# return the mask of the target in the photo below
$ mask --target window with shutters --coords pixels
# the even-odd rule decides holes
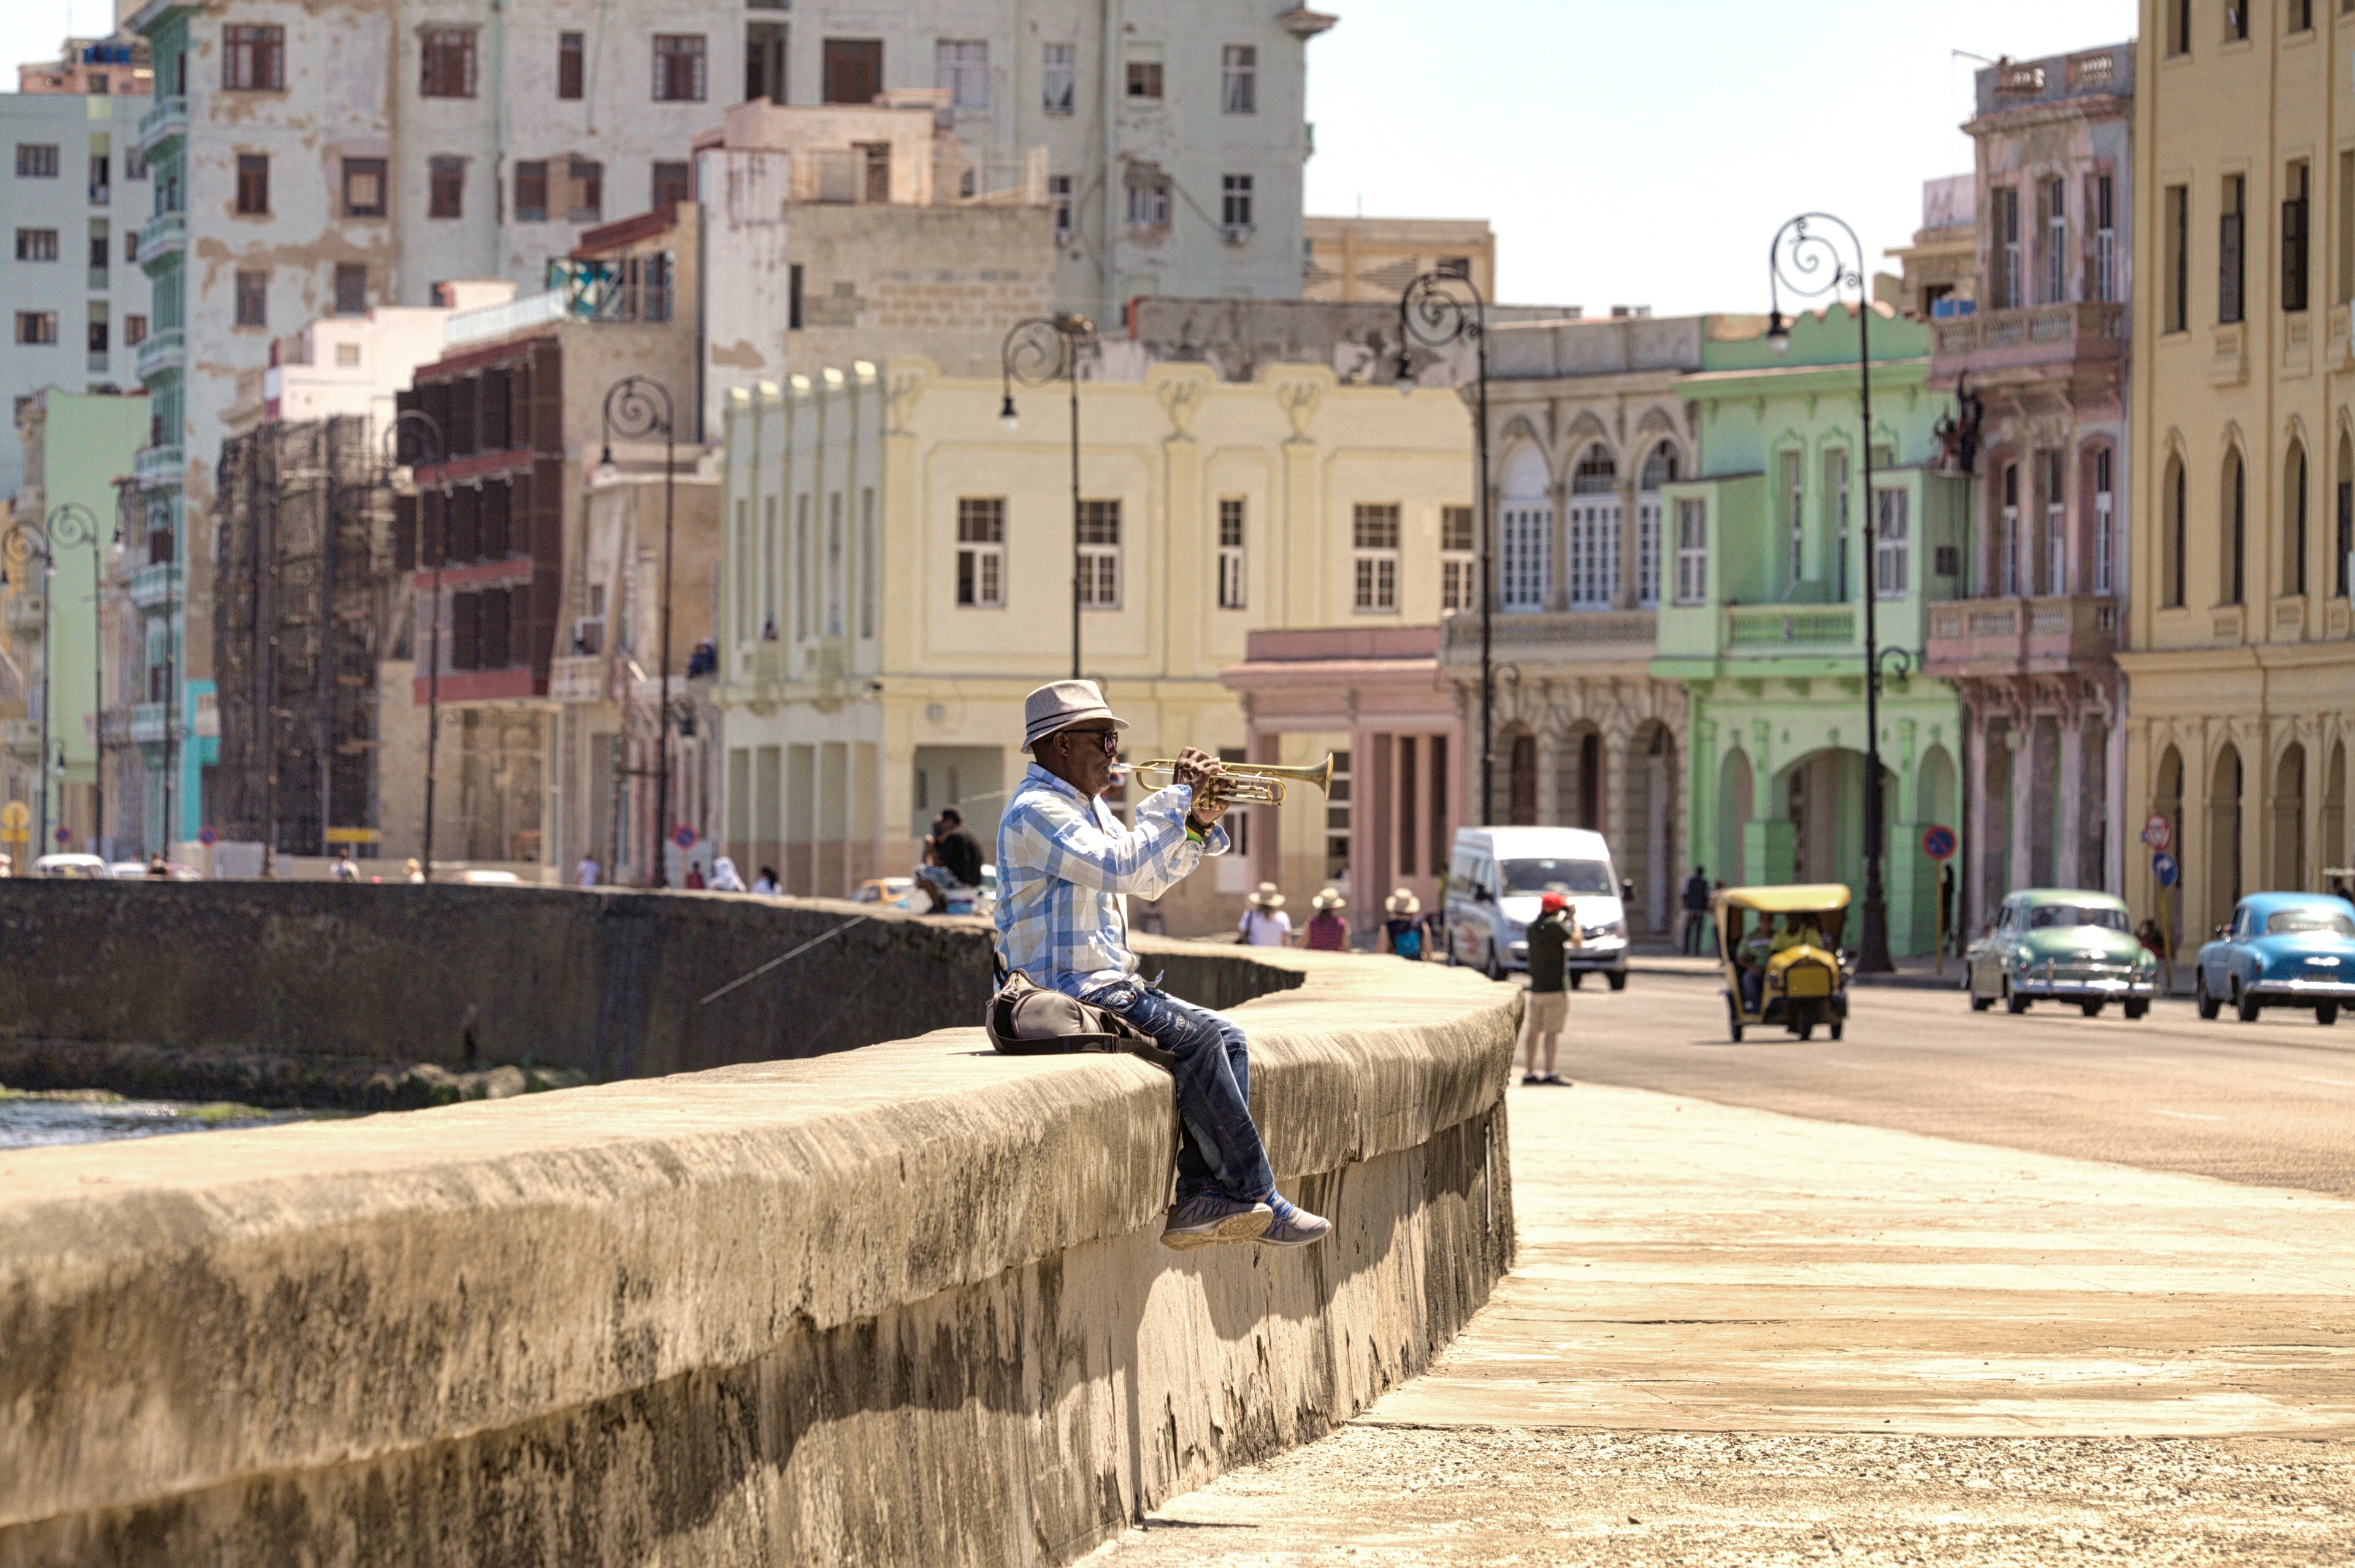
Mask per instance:
[[[1357,504],[1353,507],[1354,609],[1362,612],[1391,613],[1398,608],[1397,591],[1401,507],[1396,503]]]
[[[826,103],[869,105],[882,91],[884,45],[880,39],[826,38],[822,44],[822,98]]]
[[[237,158],[235,208],[236,214],[249,216],[267,216],[270,211],[270,159],[267,155],[240,154]]]
[[[2043,506],[2043,521],[2041,557],[2041,592],[2049,595],[2066,594],[2066,544],[2065,466],[2064,453],[2051,449],[2038,454],[2039,484]]]
[[[1907,592],[1910,559],[1910,494],[1906,489],[1891,487],[1876,490],[1876,525],[1874,545],[1874,584],[1876,595],[1882,600],[1902,599]]]
[[[2005,185],[1991,191],[1994,270],[1992,307],[1998,309],[2014,308],[2022,304],[2022,274],[2018,187]]]
[[[58,312],[20,311],[16,314],[16,343],[27,346],[44,346],[56,344],[58,340]]]
[[[2058,176],[2039,180],[2039,202],[2043,251],[2041,288],[2042,303],[2052,304],[2065,303],[2068,296],[2067,272],[2068,240],[2064,181]]]
[[[2008,462],[2002,467],[2000,487],[2001,500],[1998,538],[1997,593],[2007,598],[2020,594],[2020,531],[2021,522],[2019,464]]]
[[[336,314],[349,315],[365,315],[368,309],[368,269],[365,263],[340,262],[336,264],[334,274],[334,306]]]
[[[585,41],[583,33],[574,31],[559,32],[557,81],[557,98],[566,101],[578,101],[583,97],[585,82]]]
[[[544,221],[548,216],[549,192],[549,164],[543,161],[522,161],[516,164],[514,205],[516,219],[519,221]]]
[[[59,145],[52,144],[20,144],[16,147],[16,172],[18,178],[55,178],[59,176],[60,164]]]
[[[2110,303],[2117,299],[2117,238],[2115,229],[2115,183],[2113,176],[2105,174],[2092,176],[2088,188],[2088,221],[2093,227],[2094,243],[2090,264],[2088,296],[2096,302]]]
[[[970,112],[986,112],[989,105],[987,43],[982,40],[937,39],[935,46],[935,88],[947,91],[952,109]]]
[[[486,485],[481,494],[480,553],[483,560],[503,560],[512,552],[512,484],[502,482]]]
[[[2092,592],[2106,596],[2116,592],[2115,572],[2116,546],[2113,485],[2113,451],[2105,446],[2094,453],[2092,480],[2093,502],[2092,533],[2094,551]]]
[[[705,35],[655,35],[653,41],[653,66],[652,98],[658,101],[703,101],[707,96],[707,61]]]
[[[427,98],[470,99],[476,95],[476,29],[465,27],[436,27],[424,29],[421,35],[420,94]]]
[[[234,322],[239,326],[263,326],[267,325],[267,293],[268,273],[258,271],[240,271],[234,276]]]
[[[1604,609],[1613,603],[1620,585],[1619,548],[1622,521],[1614,461],[1605,446],[1592,443],[1573,469],[1568,507],[1568,594],[1572,609]]]
[[[1441,510],[1442,610],[1475,610],[1479,603],[1475,509],[1468,506],[1445,506]]]
[[[448,529],[448,550],[451,560],[464,563],[480,560],[480,525],[481,492],[468,485],[455,490],[450,498]],[[453,452],[464,451],[453,443]]]
[[[1076,74],[1076,46],[1069,43],[1047,43],[1042,46],[1041,105],[1044,114],[1069,115],[1074,112]]]
[[[690,165],[684,161],[657,161],[652,165],[651,207],[657,208],[692,200]]]
[[[229,91],[275,91],[283,90],[284,28],[277,25],[232,25],[222,28],[222,90]]]
[[[1219,500],[1218,604],[1220,609],[1244,609],[1247,589],[1247,560],[1245,550],[1245,497],[1229,496]]]
[[[1121,502],[1117,499],[1082,500],[1078,531],[1082,604],[1089,609],[1119,610],[1121,603]]]
[[[1676,482],[1679,475],[1678,453],[1670,443],[1661,440],[1647,454],[1639,474],[1637,504],[1636,569],[1636,603],[1640,608],[1656,608],[1659,598],[1662,542],[1662,505],[1658,492],[1662,485]]]
[[[1138,59],[1126,61],[1125,95],[1133,103],[1157,103],[1163,99],[1163,63],[1158,59]]]
[[[450,596],[450,667],[455,670],[473,670],[480,667],[481,640],[481,596],[479,592],[461,591]]]
[[[464,159],[454,156],[435,156],[429,160],[428,217],[433,219],[456,219],[462,217]]]
[[[2219,225],[2218,322],[2224,325],[2243,321],[2245,304],[2245,176],[2233,175],[2223,177]]]
[[[1678,520],[1677,567],[1677,603],[1689,605],[1705,603],[1708,593],[1708,510],[1706,499],[1700,497],[1682,497],[1677,502]]]
[[[18,229],[16,232],[16,259],[20,261],[55,261],[59,255],[58,229]]]
[[[2310,243],[2310,164],[2302,160],[2289,165],[2285,182],[2286,194],[2281,209],[2282,283],[2282,307],[2285,312],[2304,312],[2308,308]]]
[[[1227,174],[1222,176],[1221,203],[1221,225],[1228,238],[1232,239],[1248,233],[1253,225],[1254,177],[1249,174]]]

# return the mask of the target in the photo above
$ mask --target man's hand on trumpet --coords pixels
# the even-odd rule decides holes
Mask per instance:
[[[1190,788],[1193,799],[1188,815],[1189,825],[1205,834],[1225,812],[1229,803],[1218,794],[1215,783],[1223,773],[1223,766],[1218,758],[1199,749],[1188,747],[1180,750],[1173,768],[1174,782]]]

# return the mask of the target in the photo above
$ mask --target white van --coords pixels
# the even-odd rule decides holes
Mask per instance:
[[[1528,966],[1526,927],[1540,914],[1541,898],[1549,891],[1566,894],[1575,921],[1587,934],[1584,947],[1568,949],[1569,982],[1575,987],[1588,972],[1601,972],[1615,992],[1626,984],[1626,918],[1609,848],[1601,835],[1585,829],[1536,827],[1459,827],[1448,872],[1444,914],[1451,963],[1483,968],[1492,979]]]

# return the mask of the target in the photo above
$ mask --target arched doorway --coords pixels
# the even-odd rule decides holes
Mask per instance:
[[[2243,767],[2236,748],[2227,742],[2212,765],[2207,804],[2208,826],[2208,925],[2222,922],[2242,895],[2243,886],[2243,841],[2242,837]]]
[[[1509,741],[1508,799],[1508,823],[1514,826],[1535,826],[1538,821],[1538,748],[1535,735],[1526,730],[1516,730]]]
[[[1497,605],[1507,612],[1532,612],[1543,609],[1550,586],[1550,551],[1553,517],[1550,488],[1550,476],[1542,454],[1532,445],[1518,447],[1506,462],[1501,496]]]
[[[2179,750],[2171,744],[2162,752],[2156,773],[2151,810],[2169,823],[2171,846],[2179,861],[2184,849],[2183,791],[2186,769]],[[2182,935],[2182,896],[2169,898],[2163,890],[2154,890],[2162,912],[2160,916],[2170,952],[2180,951]]]
[[[2343,741],[2333,744],[2325,775],[2320,827],[2320,846],[2322,864],[2326,869],[2343,869],[2349,867],[2347,821],[2347,750]]]
[[[2273,787],[2270,794],[2273,866],[2269,886],[2281,891],[2301,890],[2307,886],[2306,847],[2306,783],[2307,755],[2301,743],[2292,742],[2275,763]]]
[[[1737,749],[1729,752],[1721,763],[1719,790],[1715,880],[1728,885],[1741,885],[1748,880],[1745,853],[1746,830],[1754,816],[1754,777],[1747,754]]]
[[[1601,832],[1604,829],[1603,743],[1600,731],[1589,723],[1573,726],[1558,744],[1556,758],[1555,795],[1557,824]]]
[[[1634,797],[1626,802],[1622,819],[1634,826],[1636,841],[1627,851],[1639,858],[1636,866],[1621,872],[1636,880],[1647,930],[1657,932],[1669,930],[1677,869],[1673,843],[1677,809],[1677,770],[1673,738],[1666,724],[1654,720],[1640,728],[1634,738],[1625,789]]]

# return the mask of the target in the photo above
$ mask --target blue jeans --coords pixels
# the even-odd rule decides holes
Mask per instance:
[[[1178,1157],[1177,1200],[1215,1192],[1242,1201],[1263,1200],[1276,1190],[1274,1179],[1249,1110],[1247,1041],[1243,1029],[1220,1015],[1174,997],[1141,979],[1129,978],[1084,992],[1080,999],[1122,1016],[1177,1059],[1172,1066],[1177,1103],[1185,1134]]]

